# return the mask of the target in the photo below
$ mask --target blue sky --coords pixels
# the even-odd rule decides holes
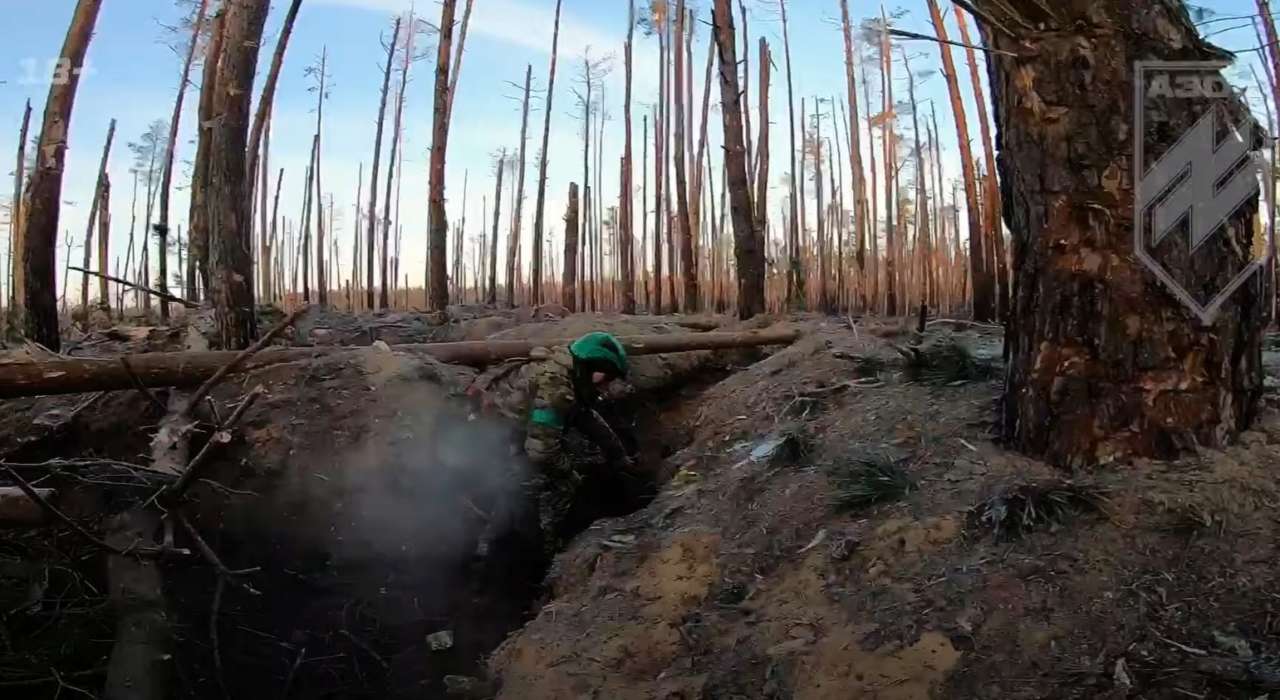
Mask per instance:
[[[327,47],[332,77],[324,133],[324,191],[332,193],[339,212],[338,232],[344,273],[349,260],[358,166],[370,160],[384,52],[380,41],[390,33],[391,17],[412,5],[429,20],[438,20],[439,6],[431,0],[305,0],[290,44],[277,97],[272,145],[272,169],[285,168],[281,215],[297,218],[314,125],[314,98],[303,70]],[[88,58],[92,70],[82,79],[71,126],[61,226],[81,241],[100,151],[110,118],[119,120],[111,162],[114,255],[122,255],[128,234],[131,175],[126,142],[136,140],[152,120],[168,118],[179,77],[179,58],[165,45],[162,24],[175,24],[181,11],[169,0],[105,0]],[[526,64],[532,64],[535,89],[546,86],[554,0],[475,0],[448,150],[448,206],[452,223],[464,212],[463,179],[467,179],[466,215],[468,235],[478,235],[491,216],[482,209],[482,196],[493,197],[492,152],[518,142],[519,116],[518,90],[508,84],[522,81]],[[558,240],[567,185],[581,178],[580,122],[573,118],[573,94],[583,49],[590,45],[593,55],[615,54],[614,70],[606,83],[605,194],[614,202],[622,137],[622,48],[628,10],[624,0],[564,0],[560,55],[552,119],[547,214],[553,237]],[[58,52],[75,0],[3,0],[6,11],[0,62],[0,172],[10,172],[24,100],[31,99],[36,132],[48,87],[28,78],[32,60],[39,69]],[[419,285],[425,258],[426,172],[434,50],[414,66],[405,116],[406,157],[401,210],[406,251],[402,269]],[[796,98],[843,96],[844,70],[837,0],[792,0],[788,2]],[[771,208],[776,209],[785,192],[776,187],[787,171],[784,57],[776,1],[747,0],[752,48],[752,93],[756,91],[756,37],[768,37],[773,54]],[[654,101],[657,89],[657,42],[637,32],[634,133],[639,144],[642,112]],[[956,175],[956,140],[941,79],[936,73],[917,88],[921,102],[937,99],[947,179]],[[524,232],[531,232],[542,104],[531,109]],[[1230,50],[1256,47],[1252,29],[1236,20],[1205,25],[1206,31],[1228,30],[1212,39]],[[700,98],[707,45],[709,2],[692,0],[700,19],[695,42],[695,93]],[[897,26],[931,35],[925,0],[905,0],[886,7],[906,11]],[[906,43],[916,73],[937,69],[939,52],[933,43]],[[192,157],[195,91],[190,92],[183,120],[178,159]],[[287,2],[274,0],[261,60],[265,69]],[[1213,0],[1218,17],[1250,14],[1255,4],[1247,0]],[[174,192],[174,219],[185,223],[187,204],[185,189]],[[852,0],[850,9],[858,19],[879,11],[878,5]],[[710,147],[719,149],[719,115],[713,108],[709,128]],[[899,58],[896,97],[906,98],[906,84]],[[975,141],[978,136],[975,106],[966,102]],[[8,238],[8,226],[0,223],[0,246]],[[1257,53],[1241,53],[1241,63],[1256,61]],[[872,101],[879,102],[878,77],[872,85]],[[948,14],[953,40],[957,36],[953,17]],[[7,201],[9,185],[3,186],[0,201]],[[910,119],[899,128],[910,137]],[[953,55],[965,68],[963,50]],[[966,69],[961,84],[968,95]],[[175,184],[185,187],[180,171]]]

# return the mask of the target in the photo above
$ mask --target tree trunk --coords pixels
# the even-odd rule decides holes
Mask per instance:
[[[918,115],[919,109],[914,89],[914,76],[911,70],[909,58],[904,47],[902,53],[908,78],[909,101],[911,105],[913,132],[915,140],[914,147],[916,174],[916,221],[919,228],[918,245],[920,250],[921,298],[922,302],[928,305],[933,305],[934,294],[932,280],[932,244],[930,238],[931,234],[929,224],[925,166],[921,141],[921,135]]]
[[[865,61],[861,67],[863,93],[864,101],[867,105],[867,115],[869,170],[871,174],[871,186],[869,190],[870,216],[867,225],[869,244],[869,270],[866,276],[867,298],[864,306],[867,311],[878,314],[881,309],[880,300],[880,270],[878,234],[879,210],[878,199],[875,195],[878,188],[879,172],[876,156],[876,146],[870,96],[870,82],[867,77]]]
[[[9,271],[9,321],[17,329],[23,328],[22,310],[25,303],[24,292],[24,267],[22,260],[24,247],[23,240],[23,226],[25,217],[24,194],[26,155],[26,149],[32,108],[27,99],[19,132],[14,179],[14,186],[10,212]]]
[[[516,188],[513,219],[508,242],[506,278],[506,302],[509,307],[515,306],[515,279],[518,249],[521,233],[522,213],[527,135],[528,115],[531,90],[531,64],[527,64],[523,99],[519,149],[517,159]],[[535,265],[537,269],[535,278],[541,275],[541,257],[542,243],[541,222],[536,220],[534,234]],[[540,219],[544,202],[542,189],[545,185],[545,167],[546,159],[543,155],[540,164],[540,181],[536,219]],[[546,136],[549,132],[545,128],[543,148],[546,149]]]
[[[985,263],[983,227],[978,206],[978,191],[966,114],[959,87],[957,74],[951,52],[946,28],[937,0],[928,0],[931,17],[939,43],[943,72],[947,85],[956,127],[966,199],[969,229],[970,267],[973,280],[973,314],[976,321],[990,321],[995,318],[994,299],[994,281],[991,270],[986,269]]]
[[[110,311],[109,293],[107,280],[101,276],[108,273],[108,264],[110,228],[110,179],[109,175],[104,178],[99,192],[98,219],[99,232],[98,237],[99,300],[99,304],[109,315]]]
[[[90,267],[92,249],[93,231],[99,211],[102,200],[101,194],[108,181],[107,166],[116,126],[116,119],[111,119],[103,151],[86,228],[86,234],[83,249],[83,257],[82,267],[87,271]],[[87,321],[89,284],[89,273],[85,272],[82,277],[81,296],[81,309],[86,315]]]
[[[993,250],[984,250],[988,260],[994,260],[994,270],[987,270],[987,276],[995,275],[996,289],[995,305],[1000,318],[1007,319],[1009,302],[1009,279],[1002,224],[1002,210],[995,152],[987,111],[987,101],[981,84],[975,48],[972,43],[965,16],[960,7],[954,6],[956,20],[959,27],[961,42],[966,45],[967,59],[983,144],[986,175],[982,182],[985,206],[983,210],[989,235],[985,243],[992,245]]]
[[[578,187],[576,183],[570,183],[567,208],[564,220],[565,224],[564,252],[561,295],[563,305],[571,312],[575,310],[575,306],[577,278],[577,253],[579,242],[579,216]]]
[[[269,5],[267,0],[229,0],[225,10],[225,37],[214,83],[202,86],[203,90],[213,90],[213,125],[206,135],[209,139],[208,204],[210,288],[219,343],[223,349],[245,348],[256,338],[252,259],[252,223],[247,195],[246,145],[248,137],[250,102],[260,43]]]
[[[884,190],[885,222],[885,261],[886,315],[892,317],[898,314],[896,262],[899,246],[895,236],[895,202],[898,194],[896,184],[897,156],[895,125],[896,119],[893,95],[891,50],[888,32],[888,22],[882,7],[880,52],[881,56],[882,98],[882,116],[884,120],[883,159],[885,186]]]
[[[317,213],[316,225],[315,266],[318,303],[323,307],[328,304],[328,283],[325,265],[325,224],[321,174],[323,107],[325,97],[327,62],[327,47],[323,47],[320,67],[315,140],[314,167],[315,200]]]
[[[257,169],[259,156],[259,147],[269,114],[272,110],[275,92],[287,47],[303,0],[293,0],[283,22],[281,32],[276,45],[250,132],[246,170],[246,175],[251,181]]]
[[[497,292],[496,288],[497,276],[496,268],[497,262],[497,246],[500,220],[503,175],[507,164],[505,149],[499,154],[495,191],[495,202],[493,208],[493,219],[491,240],[489,244],[489,261],[488,290],[486,301],[489,305],[497,305]]]
[[[395,272],[388,273],[387,249],[392,225],[391,209],[392,195],[392,187],[396,173],[397,157],[402,130],[403,112],[407,88],[407,79],[413,56],[414,32],[412,27],[413,17],[411,13],[410,18],[411,27],[406,37],[400,81],[393,120],[392,141],[388,156],[388,168],[384,198],[382,239],[384,248],[380,261],[382,279],[379,296],[379,306],[383,309],[389,308],[391,291],[396,277]]]
[[[813,150],[815,177],[817,253],[819,271],[818,296],[819,309],[825,313],[830,313],[830,306],[828,282],[830,272],[827,251],[826,209],[824,205],[823,176],[822,164],[823,158],[821,127],[821,115],[819,109],[819,101],[816,97],[813,102],[813,114],[815,124]]]
[[[533,279],[541,280],[544,234],[545,202],[549,137],[554,90],[562,0],[557,0],[556,5],[545,111],[542,144],[539,154],[539,169],[536,199],[532,249],[532,257]],[[522,137],[520,161],[521,166],[518,178],[521,184],[516,203],[518,207],[523,198],[524,144]],[[510,303],[514,301],[513,293],[509,284],[508,295]],[[540,297],[535,297],[534,304],[541,303]],[[527,118],[527,97],[524,113]],[[535,291],[541,286],[535,283]]]
[[[445,160],[447,152],[450,67],[454,17],[456,0],[443,0],[439,31],[433,115],[432,142],[430,156],[428,202],[429,234],[429,304],[432,311],[445,311],[449,303],[448,270],[447,263],[448,225],[445,207]]]
[[[22,293],[24,297],[24,329],[26,337],[56,352],[60,347],[56,276],[56,248],[63,176],[71,115],[81,71],[101,5],[101,0],[79,0],[77,4],[60,53],[60,70],[54,75],[48,96],[40,135],[36,167],[29,182],[22,226],[24,279]]]
[[[795,133],[795,111],[789,37],[785,0],[778,0],[782,19],[788,98],[790,153],[789,191],[790,195],[790,215],[788,221],[788,247],[789,253],[787,295],[787,306],[792,309],[803,303],[804,291],[800,258],[799,203],[798,199]]]
[[[366,273],[364,283],[366,287],[366,308],[371,309],[375,308],[375,298],[374,294],[376,242],[378,228],[377,223],[377,194],[382,140],[390,78],[395,51],[401,26],[401,18],[397,17],[394,23],[393,34],[388,48],[375,133],[375,140],[368,205],[366,231],[367,238],[366,253]],[[380,269],[385,280],[386,269],[384,264]]]
[[[666,138],[666,113],[668,109],[666,102],[667,79],[666,60],[666,29],[660,26],[657,31],[659,40],[659,94],[656,108],[654,138],[654,169],[655,191],[653,259],[654,263],[653,278],[654,282],[653,305],[650,309],[651,314],[657,315],[662,313],[663,294],[662,289],[662,233],[665,216],[664,207],[665,142]]]
[[[639,264],[639,275],[642,283],[645,308],[652,314],[649,283],[646,269],[645,254],[647,250],[648,226],[648,166],[648,114],[643,114],[642,119],[642,137],[641,146],[642,158],[641,235],[641,241],[637,260]]]
[[[846,89],[848,105],[848,126],[850,137],[850,163],[852,183],[854,194],[854,229],[857,241],[856,245],[855,260],[865,287],[866,239],[868,206],[862,157],[859,108],[854,68],[852,33],[848,9],[848,0],[841,0],[841,11],[846,77]],[[866,302],[864,289],[862,303],[864,307]]]
[[[187,298],[198,301],[201,290],[207,294],[210,285],[208,260],[209,256],[209,231],[207,199],[209,165],[211,140],[208,133],[212,126],[214,90],[203,86],[213,86],[216,80],[218,57],[221,53],[224,40],[225,11],[221,10],[214,15],[211,26],[211,35],[202,72],[202,88],[198,105],[197,128],[198,134],[196,155],[193,165],[190,190],[188,234],[188,266],[195,274],[189,275]],[[136,176],[135,172],[135,200],[136,196]],[[126,269],[129,263],[126,259]]]
[[[318,136],[313,135],[313,140],[304,187],[303,208],[301,220],[302,227],[301,256],[302,301],[308,304],[311,300],[310,286],[311,274],[311,218],[317,207],[315,192],[312,186],[315,175],[315,165],[318,143]]]
[[[760,83],[759,98],[759,133],[756,144],[758,163],[754,176],[756,190],[754,226],[760,255],[764,256],[765,244],[765,233],[768,219],[767,198],[769,186],[770,132],[769,107],[769,97],[772,60],[766,38],[762,36],[759,40],[759,77]],[[721,214],[723,218],[723,203]]]
[[[724,134],[726,175],[734,234],[735,259],[738,275],[738,313],[740,318],[746,319],[764,312],[764,261],[759,239],[753,229],[753,211],[748,183],[743,136],[741,96],[737,82],[736,40],[730,0],[715,0],[713,22],[718,54],[722,121]]]
[[[621,220],[619,232],[621,247],[619,254],[622,267],[622,314],[636,314],[635,285],[635,270],[633,218],[632,147],[632,92],[633,46],[635,19],[635,0],[628,0],[628,29],[624,52],[625,87],[624,98],[624,143],[621,167]]]
[[[683,49],[685,26],[684,0],[677,0],[676,21],[675,27],[676,37],[674,96],[674,108],[677,114],[674,138],[677,145],[674,156],[675,160],[677,207],[677,218],[680,228],[680,253],[683,283],[683,309],[685,313],[696,313],[698,306],[697,291],[698,287],[697,270],[693,260],[693,245],[690,213],[688,180],[686,176],[686,163],[684,105],[684,76],[685,53]]]
[[[1253,422],[1262,390],[1261,348],[1265,307],[1262,285],[1245,284],[1224,302],[1212,322],[1206,325],[1135,259],[1132,205],[1143,198],[1126,169],[1146,170],[1208,112],[1221,104],[1235,121],[1247,115],[1247,107],[1236,98],[1149,99],[1135,104],[1135,59],[1229,61],[1230,55],[1202,41],[1182,3],[1129,0],[1101,0],[1095,3],[1057,6],[1056,15],[1026,7],[1024,17],[1011,17],[1002,2],[977,2],[977,8],[1018,31],[1016,38],[983,30],[990,49],[1023,55],[989,54],[988,60],[1002,156],[999,161],[1013,243],[1014,300],[1009,328],[1009,366],[1003,403],[1002,432],[1010,445],[1060,466],[1124,463],[1134,457],[1172,458],[1180,448],[1221,447]],[[1258,200],[1255,193],[1192,258],[1186,234],[1177,232],[1149,248],[1150,254],[1187,289],[1219,290],[1249,262]],[[1136,145],[1132,126],[1136,109],[1144,109],[1162,128],[1145,132],[1149,142]],[[1087,67],[1090,80],[1076,80],[1063,66]],[[1047,115],[1042,111],[1049,100],[1072,108]],[[1133,152],[1146,156],[1131,165]]]

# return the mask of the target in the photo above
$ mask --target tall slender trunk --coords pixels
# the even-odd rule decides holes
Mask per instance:
[[[554,90],[562,0],[557,0],[555,14],[552,45],[544,119],[542,144],[539,154],[539,167],[533,232],[532,253],[533,278],[539,281],[542,277],[542,266],[544,231],[545,201],[549,136]],[[521,147],[521,171],[517,178],[523,180],[523,141]],[[537,295],[533,301],[535,305],[541,303],[541,297]],[[516,203],[523,198],[522,186]],[[539,290],[541,285],[535,284],[535,290]]]
[[[22,310],[25,304],[25,271],[22,261],[24,248],[23,237],[23,228],[25,216],[24,191],[27,141],[32,110],[30,100],[27,100],[25,106],[18,139],[13,191],[10,214],[9,268],[9,295],[8,302],[10,314],[9,322],[16,328],[23,328]]]
[[[848,0],[841,0],[841,11],[846,77],[846,90],[848,105],[848,129],[850,136],[850,170],[854,196],[854,231],[857,239],[855,257],[856,262],[865,286],[867,211],[867,198],[863,165],[859,108],[856,82],[855,78],[853,41],[848,9]],[[864,289],[862,303],[866,303]]]
[[[375,253],[377,230],[377,195],[382,141],[388,92],[393,61],[401,27],[401,18],[397,17],[394,23],[392,37],[388,47],[375,134],[375,139],[367,214],[366,234],[367,238],[366,252],[365,297],[366,308],[371,309],[375,308]],[[381,270],[385,279],[386,270],[384,265]],[[411,26],[408,31],[414,31]]]
[[[210,184],[208,180],[211,139],[208,134],[212,127],[214,90],[203,88],[215,84],[217,72],[217,57],[221,55],[224,38],[225,12],[221,10],[214,15],[211,26],[211,35],[202,74],[202,88],[198,103],[197,128],[198,132],[197,149],[192,171],[190,190],[188,234],[188,266],[194,274],[189,275],[188,299],[197,300],[200,294],[207,294],[210,286],[208,259],[210,230],[208,220],[207,194]],[[130,243],[132,248],[133,231],[131,224]],[[125,270],[131,264],[127,255]],[[134,189],[136,201],[136,176]]]
[[[620,219],[619,238],[622,247],[618,252],[621,263],[622,306],[621,311],[625,314],[634,314],[636,310],[634,258],[632,159],[632,88],[633,46],[635,19],[635,0],[628,0],[628,29],[624,52],[625,87],[624,98],[624,141],[620,179]]]
[[[641,142],[642,162],[642,185],[641,208],[642,219],[641,226],[641,242],[637,258],[640,268],[640,276],[644,287],[643,292],[645,308],[652,313],[650,294],[650,288],[646,269],[647,265],[645,254],[648,246],[648,152],[648,114],[643,114],[642,119],[642,138]]]
[[[579,243],[579,213],[578,184],[570,182],[569,187],[568,203],[565,217],[564,258],[562,274],[562,286],[561,293],[564,305],[572,311],[575,309],[574,302],[576,298],[577,274],[577,250]]]
[[[826,209],[824,205],[823,172],[822,168],[823,154],[821,130],[821,114],[819,110],[819,100],[815,97],[813,101],[814,135],[812,152],[814,161],[816,208],[815,224],[816,228],[819,275],[818,304],[822,312],[830,312],[830,306],[828,281],[830,272],[827,248]]]
[[[920,271],[921,279],[921,300],[932,307],[936,305],[933,283],[932,256],[932,243],[930,239],[928,194],[927,193],[925,164],[922,147],[922,140],[918,115],[919,109],[914,88],[914,75],[910,67],[910,61],[905,48],[900,47],[908,80],[909,101],[911,105],[916,175],[916,222],[919,228],[919,240],[921,263]]]
[[[785,0],[778,0],[782,20],[786,68],[789,126],[790,171],[789,175],[790,211],[788,234],[789,264],[788,268],[787,305],[792,308],[803,303],[804,293],[804,281],[801,268],[800,256],[799,203],[798,199],[795,131],[795,111],[790,44]]]
[[[391,147],[388,153],[388,168],[384,198],[383,221],[383,251],[380,262],[382,276],[379,297],[379,307],[385,309],[390,306],[390,288],[394,286],[396,275],[394,270],[388,275],[387,248],[392,222],[391,212],[392,186],[396,175],[397,157],[400,147],[403,113],[407,88],[407,80],[412,61],[415,35],[413,28],[414,16],[410,13],[410,29],[407,33],[404,49],[404,54],[393,122]]]
[[[283,22],[280,35],[277,42],[256,111],[250,132],[246,170],[247,175],[251,181],[257,169],[259,154],[258,150],[267,121],[272,108],[279,77],[287,47],[303,0],[292,0]]]
[[[491,239],[489,245],[489,269],[487,303],[491,305],[497,305],[497,273],[496,269],[497,263],[497,246],[500,218],[503,175],[507,165],[505,149],[499,154],[495,191],[495,200],[493,208],[493,219]]]
[[[879,241],[879,214],[877,192],[878,188],[879,170],[876,155],[876,145],[871,106],[869,81],[866,74],[866,66],[864,62],[861,67],[863,92],[864,101],[868,107],[866,116],[868,135],[869,170],[871,174],[871,187],[869,191],[869,199],[871,206],[871,215],[867,227],[869,241],[870,267],[867,276],[868,298],[865,304],[866,309],[878,313],[880,309],[880,278]]]
[[[308,303],[312,300],[310,291],[312,247],[311,222],[313,214],[318,207],[319,196],[318,191],[312,187],[316,173],[316,161],[318,142],[318,135],[314,135],[313,140],[305,187],[303,216],[302,214],[301,268],[303,301]]]
[[[987,270],[988,278],[994,271],[996,286],[995,306],[1000,319],[1008,318],[1009,294],[1009,278],[1002,223],[1000,186],[996,169],[995,151],[987,111],[987,103],[981,81],[977,59],[977,53],[972,43],[965,15],[958,6],[953,6],[960,33],[961,42],[966,45],[967,59],[983,144],[986,175],[982,182],[983,187],[984,209],[988,234],[986,243],[993,246],[991,250],[984,249],[988,260],[994,259],[994,270]]]
[[[108,132],[102,154],[95,188],[87,223],[85,239],[83,247],[82,268],[81,298],[80,308],[85,312],[87,321],[89,287],[91,254],[93,249],[93,232],[102,199],[101,193],[107,182],[107,165],[116,127],[116,121],[113,117],[110,122]]]
[[[447,247],[448,225],[445,207],[445,172],[449,119],[451,60],[450,51],[452,44],[456,0],[443,0],[439,32],[433,114],[432,143],[430,157],[428,198],[429,236],[429,305],[432,311],[444,311],[450,302],[447,273]]]
[[[110,315],[110,304],[108,282],[105,276],[108,272],[109,241],[110,231],[110,175],[104,177],[99,193],[98,216],[99,233],[98,238],[99,306]]]
[[[527,64],[523,99],[520,138],[517,157],[516,190],[514,195],[512,225],[509,233],[506,279],[506,300],[508,306],[515,306],[515,278],[517,263],[517,255],[521,234],[522,210],[524,195],[524,177],[526,170],[526,154],[528,115],[531,90],[531,64]],[[535,259],[541,261],[541,226],[535,222],[534,243]],[[540,178],[545,178],[545,155],[540,162]],[[536,262],[538,268],[534,278],[541,278],[541,262]],[[541,210],[543,194],[540,190],[538,207]],[[540,179],[540,189],[546,184]],[[544,150],[547,145],[544,137]]]
[[[273,299],[270,287],[272,267],[270,258],[271,244],[269,237],[271,222],[267,208],[267,203],[269,195],[270,145],[271,126],[269,122],[263,133],[263,154],[260,160],[259,176],[261,191],[259,195],[259,253],[258,257],[259,275],[259,303],[270,303]],[[280,184],[277,183],[277,197]]]
[[[757,244],[762,256],[766,246],[765,235],[768,218],[767,202],[769,186],[770,133],[770,120],[769,99],[772,59],[766,38],[762,36],[759,40],[759,76],[760,84],[759,97],[759,133],[756,152],[758,159],[754,182],[756,195],[754,218],[754,232],[757,238]],[[721,218],[724,214],[723,197],[722,193]]]
[[[764,261],[758,238],[753,229],[751,195],[748,186],[742,119],[741,93],[738,86],[735,35],[730,0],[714,0],[713,26],[717,45],[720,84],[721,110],[724,132],[726,180],[730,195],[735,245],[735,257],[738,275],[738,315],[742,320],[764,312]]]
[[[881,63],[882,115],[884,119],[883,159],[885,183],[884,199],[885,213],[885,263],[886,315],[892,317],[898,314],[896,260],[900,247],[895,235],[895,203],[898,195],[897,186],[897,156],[892,76],[892,60],[888,29],[888,21],[882,8],[880,47]]]
[[[315,201],[317,206],[315,258],[316,284],[318,301],[321,306],[326,306],[328,302],[328,283],[325,264],[325,223],[322,184],[321,178],[323,108],[325,97],[327,62],[327,47],[322,47],[317,103],[316,130],[314,144],[314,171]]]
[[[213,111],[214,125],[207,134],[210,139],[208,218],[210,237],[210,295],[213,300],[215,322],[221,347],[228,350],[247,347],[257,335],[253,288],[252,249],[252,225],[247,194],[246,145],[248,137],[250,102],[260,43],[269,5],[268,0],[240,0],[226,5],[225,30],[227,35],[214,84],[201,86],[203,90],[214,89]]]
[[[748,171],[748,183],[749,191],[755,192],[756,188],[755,180],[756,162],[754,156],[752,138],[752,126],[750,110],[750,58],[751,46],[748,22],[748,17],[744,0],[739,0],[738,4],[742,21],[742,44],[743,48],[742,69],[743,111],[745,154]],[[709,53],[714,51],[715,42],[712,36],[709,48]],[[710,81],[710,55],[708,61],[708,86]],[[761,127],[767,127],[767,121],[763,121]],[[704,137],[706,118],[704,109]],[[760,70],[765,70],[762,63]]]
[[[689,189],[686,173],[685,122],[684,118],[676,118],[674,140],[680,145],[675,152],[675,165],[677,200],[677,218],[680,228],[680,252],[683,281],[683,309],[685,313],[695,313],[698,307],[697,292],[698,288],[697,269],[693,259],[693,235],[690,218]],[[677,0],[676,39],[675,43],[678,48],[675,58],[675,74],[674,107],[677,114],[683,117],[685,100],[683,75],[686,53],[683,49],[685,26],[684,0]]]
[[[973,316],[976,321],[989,321],[995,318],[994,282],[991,271],[985,267],[984,240],[983,227],[978,206],[978,188],[966,114],[959,86],[957,73],[948,41],[948,36],[939,5],[937,0],[927,0],[933,25],[938,39],[944,77],[946,81],[956,128],[967,207],[969,230],[969,261],[973,283]]]
[[[263,276],[264,285],[263,290],[267,303],[276,301],[274,278],[278,271],[273,264],[272,257],[275,253],[277,246],[277,232],[279,220],[279,205],[284,171],[282,167],[278,173],[277,182],[274,194],[270,222],[270,233],[263,250],[263,256],[262,265],[264,269]]]
[[[28,338],[56,352],[60,347],[56,278],[56,250],[63,175],[70,123],[79,78],[101,5],[101,0],[79,0],[60,53],[60,63],[71,67],[63,80],[53,80],[47,99],[39,141],[37,164],[28,185],[23,224],[24,306],[24,332]]]

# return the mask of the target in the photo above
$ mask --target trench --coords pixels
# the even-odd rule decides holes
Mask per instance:
[[[529,537],[526,517],[496,539],[487,558],[434,551],[427,547],[401,554],[342,557],[288,545],[265,548],[259,538],[221,538],[216,547],[230,560],[262,566],[252,579],[261,596],[226,587],[216,619],[222,670],[216,668],[211,639],[213,580],[207,567],[182,567],[166,572],[166,594],[178,620],[174,697],[195,698],[251,697],[326,698],[449,698],[445,677],[483,679],[485,658],[534,615],[545,597],[541,586],[550,562],[536,538]],[[623,474],[600,463],[582,470],[584,479],[566,519],[564,543],[601,518],[624,516],[649,504],[671,472],[666,459],[689,443],[691,418],[702,392],[728,374],[727,369],[701,371],[696,379],[632,397],[615,405],[609,418],[635,445],[640,474]],[[443,631],[451,633],[451,646],[434,650],[428,636]]]

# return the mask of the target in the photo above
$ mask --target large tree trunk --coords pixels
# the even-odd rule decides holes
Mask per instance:
[[[111,119],[109,128],[102,154],[86,229],[85,241],[83,246],[82,267],[86,270],[90,269],[90,264],[92,251],[93,233],[102,198],[101,194],[108,181],[107,165],[116,127],[116,119]],[[86,314],[87,321],[89,284],[89,273],[85,272],[82,276],[81,295],[81,311]]]
[[[759,238],[753,228],[753,211],[748,183],[743,136],[741,96],[737,82],[736,40],[731,8],[729,0],[715,0],[713,22],[718,54],[722,121],[724,134],[726,178],[730,196],[731,219],[734,231],[735,257],[738,275],[738,314],[742,320],[764,312],[764,257]]]
[[[259,148],[265,127],[274,102],[274,97],[287,47],[303,0],[292,0],[283,22],[281,31],[273,54],[272,61],[265,80],[263,90],[256,111],[249,137],[246,175],[251,182],[258,167]]]
[[[387,99],[394,56],[401,26],[401,18],[397,17],[394,23],[393,34],[389,44],[376,126],[370,190],[368,204],[366,232],[367,237],[366,254],[366,273],[364,283],[366,287],[366,308],[373,310],[375,302],[374,284],[376,279],[375,274],[376,241],[378,228],[377,223],[377,197],[382,138],[385,119]],[[384,264],[380,269],[385,280],[387,272]]]
[[[36,166],[29,183],[22,227],[24,280],[20,294],[24,295],[24,332],[28,338],[56,352],[60,347],[56,276],[56,248],[63,176],[71,116],[81,71],[101,5],[101,0],[79,0],[60,53],[60,65],[66,67],[53,77],[46,104],[39,142]]]
[[[41,362],[0,362],[0,399],[28,396],[126,390],[135,388],[139,382],[146,387],[181,387],[198,385],[212,376],[241,353],[234,351],[199,351],[127,355],[128,369],[116,358],[63,357]],[[764,330],[623,336],[618,338],[630,355],[645,355],[704,350],[716,350],[789,344],[799,337],[798,331],[786,328],[769,328]],[[466,341],[392,346],[396,352],[425,355],[442,362],[482,367],[511,359],[528,357],[534,349],[567,345],[577,338],[558,339]],[[232,371],[240,373],[289,362],[300,362],[341,353],[371,352],[369,348],[342,346],[318,346],[298,348],[269,348],[251,356]]]
[[[697,270],[693,260],[693,246],[690,216],[688,180],[686,176],[686,162],[684,106],[684,66],[686,53],[683,49],[685,26],[684,0],[677,0],[676,21],[675,27],[676,37],[674,96],[674,107],[677,114],[674,139],[677,145],[675,152],[675,164],[677,207],[677,218],[680,228],[680,253],[683,282],[683,309],[685,313],[695,313],[698,308],[698,291]]]
[[[967,203],[966,210],[969,227],[970,268],[973,281],[973,314],[976,321],[990,321],[995,318],[994,299],[994,281],[992,273],[985,265],[984,229],[978,205],[978,190],[966,114],[950,47],[947,31],[937,0],[927,0],[942,59],[943,72],[947,85],[956,127],[963,179]]]
[[[536,199],[532,248],[532,264],[535,295],[539,294],[540,286],[536,281],[541,279],[541,268],[543,253],[545,205],[549,134],[550,129],[558,48],[561,10],[561,0],[557,0],[556,4],[546,102],[544,109],[544,123],[542,145],[539,154],[539,167]],[[521,166],[517,179],[523,183],[524,143],[522,137],[520,158]],[[514,305],[514,285],[508,284],[508,305]],[[523,196],[522,183],[517,198],[517,207]],[[533,304],[541,303],[541,298],[535,296]],[[527,99],[525,113],[527,117]]]
[[[531,64],[526,64],[526,77],[523,96],[519,151],[517,158],[516,188],[514,206],[514,213],[508,241],[506,279],[506,306],[515,307],[515,279],[521,230],[527,136],[528,115],[531,91]],[[544,205],[543,194],[546,158],[542,156],[540,163],[540,188],[534,234],[534,249],[538,275],[541,275],[541,261],[542,240],[540,219]],[[546,149],[546,136],[549,132],[544,129],[544,137],[543,148]]]
[[[219,343],[223,349],[245,348],[256,338],[252,259],[252,224],[247,193],[246,147],[248,138],[250,103],[260,44],[269,5],[268,0],[228,0],[225,9],[224,39],[215,82],[202,86],[202,90],[213,90],[213,125],[206,135],[209,139],[208,204],[210,288]]]
[[[577,270],[577,253],[579,242],[579,218],[578,187],[576,183],[570,183],[567,210],[565,216],[563,268],[561,289],[562,303],[570,312],[575,310]]]
[[[445,161],[447,149],[450,63],[456,0],[443,0],[439,32],[433,114],[432,145],[430,155],[428,201],[429,237],[428,283],[430,308],[435,311],[445,311],[449,302],[448,271],[447,264],[448,226],[445,208]]]
[[[1008,340],[1010,361],[1003,404],[1003,435],[1016,448],[1063,466],[1120,462],[1136,456],[1171,457],[1181,448],[1221,446],[1251,424],[1262,389],[1263,284],[1245,284],[1224,302],[1212,324],[1205,325],[1135,258],[1134,238],[1151,241],[1149,230],[1135,237],[1132,205],[1141,198],[1129,173],[1147,169],[1216,103],[1207,98],[1135,100],[1135,60],[1226,60],[1230,56],[1201,40],[1182,3],[1163,0],[1100,0],[1056,6],[1056,15],[1021,5],[1023,16],[1011,16],[1004,2],[979,1],[975,6],[1006,27],[1019,29],[1015,38],[982,24],[989,48],[1020,55],[989,54],[1006,216],[1013,234],[1014,300]],[[1250,261],[1257,197],[1253,197],[1191,257],[1186,232],[1177,231],[1147,250],[1186,289],[1218,291]],[[1162,126],[1146,132],[1148,143],[1136,145],[1133,122],[1139,108]],[[1241,102],[1218,101],[1238,120],[1247,109]],[[1147,156],[1135,165],[1134,152]]]
[[[988,277],[994,274],[996,285],[996,308],[1000,318],[1008,318],[1009,292],[1009,278],[1002,223],[1002,209],[994,146],[987,111],[987,101],[982,87],[975,48],[972,42],[965,17],[960,7],[954,6],[955,16],[960,32],[961,43],[965,44],[968,64],[980,128],[986,165],[986,175],[983,179],[984,212],[989,236],[986,242],[992,245],[992,250],[983,250],[988,260],[994,260],[994,270],[987,270]]]

